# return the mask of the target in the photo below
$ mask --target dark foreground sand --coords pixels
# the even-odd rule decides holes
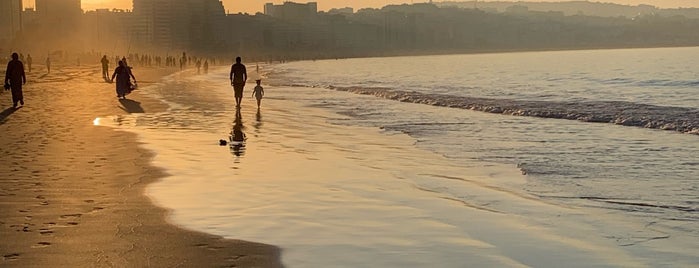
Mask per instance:
[[[162,104],[133,92],[125,102],[117,100],[113,85],[102,82],[97,67],[72,67],[44,76],[43,70],[34,70],[25,89],[25,106],[13,111],[9,92],[0,93],[0,266],[29,267],[280,267],[280,250],[274,246],[228,239],[181,229],[165,222],[166,210],[153,205],[143,192],[146,185],[164,176],[164,172],[149,165],[150,152],[137,147],[136,135],[93,125],[95,117],[133,112],[156,112],[167,108]],[[135,73],[142,87],[157,80],[167,71],[135,69]]]

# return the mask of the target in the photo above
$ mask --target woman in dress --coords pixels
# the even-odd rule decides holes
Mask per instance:
[[[131,90],[131,86],[132,84],[129,78],[133,78],[135,84],[136,83],[136,79],[132,73],[131,68],[126,65],[124,61],[119,61],[118,64],[119,65],[115,70],[111,78],[112,83],[116,76],[116,89],[117,97],[121,99],[125,99],[125,97]]]

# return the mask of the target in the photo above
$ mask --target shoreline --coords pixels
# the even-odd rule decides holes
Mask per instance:
[[[238,266],[281,267],[280,249],[274,246],[245,241],[225,239],[219,236],[184,229],[167,221],[170,210],[156,206],[145,193],[145,187],[165,176],[165,172],[150,164],[154,153],[140,147],[135,134],[92,124],[93,119],[100,116],[162,111],[166,109],[165,104],[135,92],[125,101],[116,100],[113,84],[104,83],[100,76],[99,66],[65,67],[48,75],[39,74],[40,70],[28,75],[28,82],[24,89],[26,106],[16,110],[5,109],[0,118],[0,131],[4,136],[0,141],[2,151],[0,171],[0,234],[4,241],[0,246],[0,264],[16,266],[146,266],[165,267]],[[138,68],[133,70],[141,86],[156,82],[166,75],[180,70]],[[9,94],[4,92],[0,97],[2,106],[10,107]]]

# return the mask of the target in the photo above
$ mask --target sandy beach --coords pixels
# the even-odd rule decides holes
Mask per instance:
[[[117,100],[113,84],[103,83],[98,66],[91,66],[54,68],[47,76],[41,66],[35,66],[24,89],[26,105],[16,110],[12,109],[10,92],[0,93],[0,151],[0,255],[0,266],[27,267],[280,267],[280,249],[274,246],[244,241],[224,239],[220,237],[182,229],[166,222],[167,210],[154,206],[149,198],[143,194],[145,186],[162,178],[165,173],[149,165],[153,153],[138,147],[135,134],[93,125],[93,120],[100,116],[119,115],[162,111],[167,108],[164,104],[136,93],[129,95],[129,100]],[[134,72],[142,88],[175,70],[135,68]]]
[[[696,267],[696,221],[677,219],[692,216],[693,211],[666,212],[672,219],[650,217],[637,209],[638,202],[622,198],[608,199],[615,207],[608,207],[585,191],[576,192],[557,186],[561,179],[537,183],[532,175],[523,175],[517,165],[479,159],[492,153],[529,150],[541,141],[530,141],[533,132],[546,138],[545,148],[567,140],[572,132],[578,137],[575,146],[617,140],[634,144],[631,148],[646,155],[635,140],[654,141],[641,148],[693,143],[695,136],[650,132],[644,129],[527,117],[515,117],[391,100],[318,87],[274,85],[274,75],[264,76],[265,97],[259,110],[247,85],[241,109],[236,109],[228,79],[228,67],[212,68],[208,74],[196,74],[195,70],[134,69],[141,87],[126,100],[118,101],[112,84],[103,83],[97,68],[73,67],[52,75],[33,74],[25,91],[25,108],[4,111],[0,117],[2,160],[0,170],[0,237],[0,266],[25,267],[179,267],[638,267]],[[615,181],[576,178],[576,190],[590,185],[606,186],[615,192],[622,192]],[[303,67],[276,77],[294,83],[303,78]],[[273,74],[289,65],[261,65],[262,74]],[[341,72],[328,71],[323,76],[337,84],[344,79],[332,78]],[[2,93],[2,106],[10,107],[9,93]],[[230,146],[219,146],[220,139],[230,139]],[[563,146],[562,152],[576,151]],[[609,144],[623,149],[625,144]]]

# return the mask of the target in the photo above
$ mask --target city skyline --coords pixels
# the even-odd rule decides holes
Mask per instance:
[[[415,0],[411,1],[401,0],[355,0],[351,1],[335,0],[318,0],[314,1],[294,1],[300,3],[313,2],[317,2],[319,10],[326,11],[332,8],[340,8],[350,6],[356,10],[362,8],[378,8],[392,4],[429,2],[426,0]],[[271,2],[277,4],[283,3],[283,0],[222,0],[227,13],[248,13],[253,14],[257,12],[262,12],[263,4]],[[689,0],[606,0],[598,2],[606,2],[627,5],[633,5],[646,4],[656,6],[660,8],[674,8],[683,7],[688,8],[692,7],[699,8],[699,1]],[[82,9],[86,11],[103,8],[132,9],[132,0],[82,0]],[[24,0],[24,7],[35,7],[35,0]],[[548,0],[535,0],[531,2],[564,2],[566,1]],[[517,2],[514,0],[506,0],[503,2]]]

